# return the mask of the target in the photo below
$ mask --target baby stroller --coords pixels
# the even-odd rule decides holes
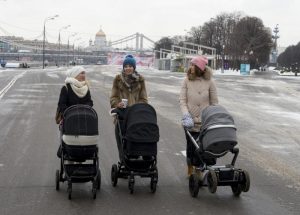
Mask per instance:
[[[128,179],[128,187],[132,195],[134,190],[135,176],[146,177],[150,177],[150,188],[152,193],[155,193],[158,180],[157,161],[157,143],[159,140],[159,131],[155,109],[148,104],[139,103],[122,110],[120,109],[114,109],[111,113],[116,113],[117,125],[117,131],[118,145],[120,160],[117,164],[112,164],[111,175],[111,182],[113,187],[117,186],[118,178]]]
[[[82,183],[92,181],[92,192],[94,200],[96,197],[97,190],[99,190],[101,185],[101,175],[99,165],[97,139],[98,141],[98,119],[97,114],[92,107],[85,105],[74,105],[65,110],[63,117],[63,123],[60,128],[61,132],[61,161],[60,170],[56,170],[56,190],[60,190],[60,182],[67,181],[68,185],[67,192],[68,190],[68,198],[71,199],[72,191],[72,183]]]
[[[200,186],[207,186],[211,193],[215,193],[217,189],[217,186],[231,186],[232,191],[235,196],[239,196],[243,190],[243,192],[248,192],[250,187],[250,178],[248,172],[244,170],[236,168],[234,166],[240,149],[234,147],[237,145],[236,128],[232,116],[227,112],[225,108],[219,105],[214,106],[210,106],[204,109],[202,113],[202,125],[199,136],[198,138],[194,139],[188,130],[186,130],[187,134],[194,144],[196,148],[194,155],[198,157],[199,163],[194,170],[189,179],[189,190],[192,197],[197,197]],[[214,161],[218,158],[225,156],[229,151],[234,155],[230,164],[216,166]]]

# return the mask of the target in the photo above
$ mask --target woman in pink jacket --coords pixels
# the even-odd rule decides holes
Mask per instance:
[[[183,114],[182,123],[185,128],[188,129],[193,137],[197,137],[199,135],[201,124],[201,114],[203,109],[210,105],[214,105],[218,103],[217,93],[215,84],[212,78],[212,70],[207,65],[208,61],[205,57],[201,56],[197,56],[191,60],[191,64],[187,72],[187,76],[184,80],[182,86],[179,100],[182,113]],[[188,176],[192,173],[194,166],[198,165],[199,162],[196,156],[194,156],[195,147],[189,138],[186,133],[187,146],[186,147],[187,162],[188,168]]]

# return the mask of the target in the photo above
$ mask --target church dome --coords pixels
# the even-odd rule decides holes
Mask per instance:
[[[101,30],[103,29],[101,29],[96,33],[96,37],[106,37],[105,33]]]

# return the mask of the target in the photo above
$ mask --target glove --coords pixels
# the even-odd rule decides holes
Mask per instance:
[[[112,116],[116,116],[117,114],[117,109],[116,108],[112,108],[109,112],[110,115]]]
[[[183,127],[187,128],[188,129],[195,127],[194,126],[194,122],[190,113],[187,113],[183,115],[182,122]]]

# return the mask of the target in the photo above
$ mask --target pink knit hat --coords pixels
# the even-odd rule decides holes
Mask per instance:
[[[191,63],[192,63],[202,70],[203,72],[205,69],[205,67],[208,63],[207,57],[206,59],[204,56],[196,56],[198,57],[194,57],[191,61]]]

